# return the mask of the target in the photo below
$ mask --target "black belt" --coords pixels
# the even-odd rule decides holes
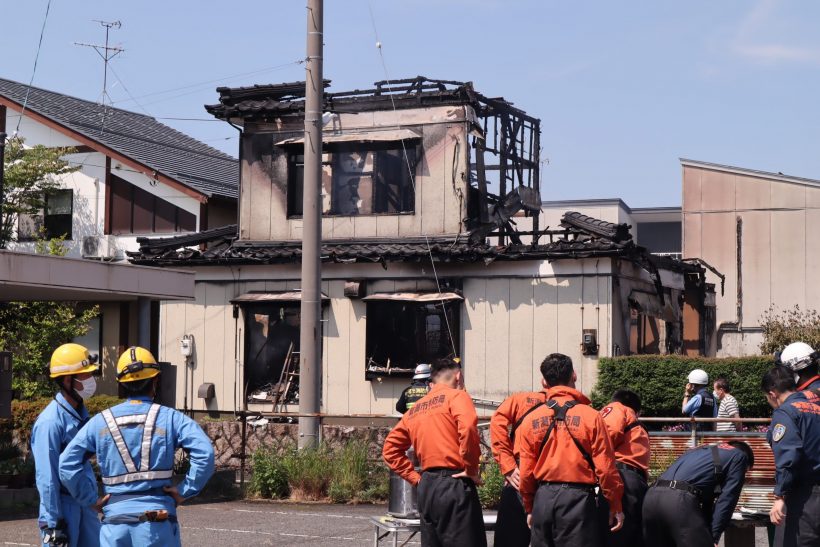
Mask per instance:
[[[595,493],[595,485],[593,484],[582,483],[566,482],[561,482],[539,481],[539,486],[555,486],[563,488],[575,489],[580,490],[586,491],[593,494]]]
[[[667,480],[659,479],[655,481],[654,486],[665,488],[669,488],[675,490],[680,490],[694,495],[699,501],[703,501],[703,496],[702,491],[698,488],[685,481],[677,480]]]
[[[434,468],[423,469],[422,473],[429,473],[437,475],[448,476],[452,476],[452,475],[460,473],[464,471],[463,469],[454,469],[442,467],[436,467]]]
[[[623,470],[627,470],[636,473],[641,476],[645,481],[647,477],[647,473],[642,469],[636,466],[622,462],[616,462],[616,468]]]

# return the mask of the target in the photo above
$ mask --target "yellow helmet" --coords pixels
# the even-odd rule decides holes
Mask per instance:
[[[120,357],[117,364],[117,380],[120,382],[129,382],[143,380],[155,377],[160,373],[160,368],[151,352],[144,348],[136,346],[132,346],[125,351]]]
[[[49,374],[51,378],[76,374],[91,373],[95,371],[100,367],[96,364],[98,356],[89,354],[88,349],[81,345],[73,343],[68,343],[60,346],[53,352],[49,366]]]

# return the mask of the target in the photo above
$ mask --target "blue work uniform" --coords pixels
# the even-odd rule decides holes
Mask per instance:
[[[766,436],[773,449],[776,469],[775,477],[776,483],[774,491],[775,495],[784,497],[786,508],[786,518],[777,535],[782,535],[784,546],[820,546],[820,405],[809,401],[803,392],[792,393],[773,414],[771,426]]]
[[[646,545],[672,547],[676,546],[697,547],[711,547],[718,542],[729,522],[739,498],[749,464],[746,453],[727,444],[714,445],[704,445],[683,454],[666,470],[646,494],[643,506],[643,530]],[[720,492],[716,493],[718,485]]]
[[[38,523],[41,529],[54,528],[62,528],[68,537],[71,547],[97,544],[100,530],[100,523],[96,511],[90,507],[94,502],[85,504],[79,503],[69,495],[68,491],[61,488],[58,470],[60,454],[88,420],[88,413],[84,406],[74,409],[61,393],[58,393],[37,418],[33,427],[31,437],[31,449],[35,464],[36,484],[40,499]],[[92,467],[88,461],[83,461],[76,469],[77,476],[96,484]]]
[[[178,486],[180,495],[187,498],[197,495],[214,472],[214,451],[211,442],[196,422],[176,410],[152,403],[150,397],[134,397],[129,400],[104,411],[92,418],[69,444],[60,459],[60,478],[71,494],[83,504],[88,505],[97,501],[97,490],[95,482],[78,473],[90,453],[95,455],[101,472],[104,491],[112,496],[105,506],[100,541],[102,546],[154,546],[171,547],[181,545],[174,499],[163,492],[163,487],[172,485],[174,457],[177,448],[185,449],[190,455],[190,467],[186,477]],[[158,518],[150,512],[167,510],[168,519]]]
[[[713,418],[717,417],[719,406],[716,399],[713,394],[704,387],[699,390],[688,402],[683,409],[683,415],[705,418]],[[703,430],[714,430],[714,423],[710,424],[698,424],[698,429]],[[689,424],[687,424],[687,429],[689,428]]]

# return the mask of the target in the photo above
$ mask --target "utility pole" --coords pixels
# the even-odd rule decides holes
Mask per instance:
[[[303,232],[301,278],[300,361],[299,414],[310,414],[299,418],[299,432],[298,447],[303,448],[317,446],[320,437],[319,398],[321,383],[320,365],[322,332],[321,327],[321,201],[322,121],[324,84],[323,80],[323,0],[307,0],[307,42],[304,161],[303,206]]]
[[[4,175],[5,149],[7,136],[6,129],[7,106],[0,105],[0,249],[4,249],[7,245],[6,230],[6,225],[5,218],[3,214],[4,208],[5,193],[4,188]]]
[[[111,60],[119,54],[126,50],[117,46],[109,46],[109,33],[112,28],[118,29],[122,26],[120,21],[113,21],[113,22],[98,20],[94,20],[102,25],[105,29],[105,45],[92,44],[76,42],[74,44],[80,46],[93,48],[104,61],[103,90],[102,89],[101,104],[106,105],[106,97],[111,104],[111,98],[107,91],[107,79],[108,65]]]

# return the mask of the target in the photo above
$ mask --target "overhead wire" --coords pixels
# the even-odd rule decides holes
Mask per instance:
[[[447,311],[447,309],[441,288],[441,284],[438,275],[428,235],[423,233],[431,265],[439,296],[443,314],[453,352],[459,351],[457,350]],[[368,8],[377,48],[384,73],[386,82],[389,87],[390,84],[390,75],[387,66],[382,43],[380,39],[372,6],[371,0],[368,0]],[[404,140],[402,138],[401,143],[404,158],[415,197],[417,193],[415,179],[415,174],[409,160]],[[399,121],[397,109],[393,93],[388,93],[391,103],[393,112],[396,118],[396,128],[400,129],[401,125]]]
[[[263,69],[229,76],[168,89],[136,96],[114,102],[114,104],[135,101],[144,98],[165,95],[183,90],[191,90],[185,92],[143,103],[145,105],[155,104],[196,93],[203,87],[222,82],[251,75],[275,71],[304,63],[303,59],[302,59]]]
[[[15,134],[19,132],[20,124],[25,113],[30,92],[36,72],[43,41],[46,25],[50,11],[51,0],[48,0],[45,13],[42,24],[36,53],[31,76],[26,92],[20,117],[15,130]]]

